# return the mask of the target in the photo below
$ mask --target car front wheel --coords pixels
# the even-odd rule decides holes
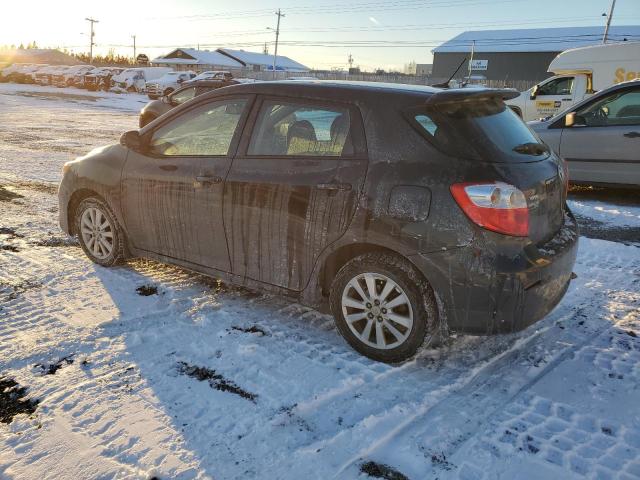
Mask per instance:
[[[397,362],[405,360],[414,355],[427,338],[431,340],[435,333],[437,322],[437,308],[433,292],[430,286],[408,262],[400,257],[386,253],[371,253],[356,257],[342,267],[333,281],[330,296],[332,310],[338,330],[345,339],[355,350],[372,359],[384,362]]]
[[[86,255],[94,262],[103,266],[112,266],[122,262],[125,258],[124,235],[111,209],[102,201],[96,198],[87,198],[81,202],[76,211],[76,228],[81,246]]]

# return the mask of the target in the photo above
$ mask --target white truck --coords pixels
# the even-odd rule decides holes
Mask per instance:
[[[142,93],[145,89],[146,82],[152,80],[157,79],[172,71],[172,69],[167,67],[136,67],[126,69],[112,78],[112,83],[114,87],[131,92],[135,92]]]
[[[640,42],[620,42],[572,49],[562,52],[553,59],[547,70],[555,75],[522,93],[517,97],[506,102],[514,111],[526,121],[549,117],[584,99],[595,92],[624,81],[640,78]]]
[[[192,71],[182,71],[180,72],[170,72],[155,80],[147,81],[146,84],[146,93],[150,99],[156,99],[169,94],[179,88],[182,84],[191,80],[197,75]]]

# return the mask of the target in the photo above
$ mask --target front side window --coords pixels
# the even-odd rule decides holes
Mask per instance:
[[[246,99],[234,99],[209,103],[187,112],[155,131],[152,136],[150,143],[150,149],[153,154],[167,156],[224,156],[228,154],[230,145],[246,104]]]
[[[353,149],[350,133],[350,118],[348,109],[340,107],[324,107],[272,101],[265,101],[262,106],[253,133],[248,151],[248,155],[281,156],[334,156],[349,155],[353,153]]]
[[[178,105],[183,103],[190,99],[194,98],[196,91],[196,87],[189,87],[191,88],[186,88],[175,93],[171,95],[171,103]]]
[[[537,93],[539,95],[569,95],[573,92],[574,77],[562,77],[557,79],[552,80],[544,84],[539,86]]]
[[[604,97],[578,110],[576,119],[578,123],[589,126],[640,125],[640,89],[631,89],[633,90],[618,91]]]

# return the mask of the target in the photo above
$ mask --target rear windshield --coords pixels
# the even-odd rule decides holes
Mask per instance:
[[[525,161],[539,160],[548,157],[548,150],[523,121],[500,99],[470,102],[448,103],[438,104],[432,107],[416,109],[411,112],[412,122],[436,147],[448,155],[492,162]]]

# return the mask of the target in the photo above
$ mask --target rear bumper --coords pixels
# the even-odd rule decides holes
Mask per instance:
[[[574,217],[567,210],[564,227],[545,245],[526,244],[510,237],[505,241],[477,240],[468,246],[434,254],[416,255],[411,258],[430,281],[440,300],[450,329],[471,334],[484,334],[507,333],[521,330],[543,318],[561,301],[568,287],[576,258],[578,245],[578,231]]]

